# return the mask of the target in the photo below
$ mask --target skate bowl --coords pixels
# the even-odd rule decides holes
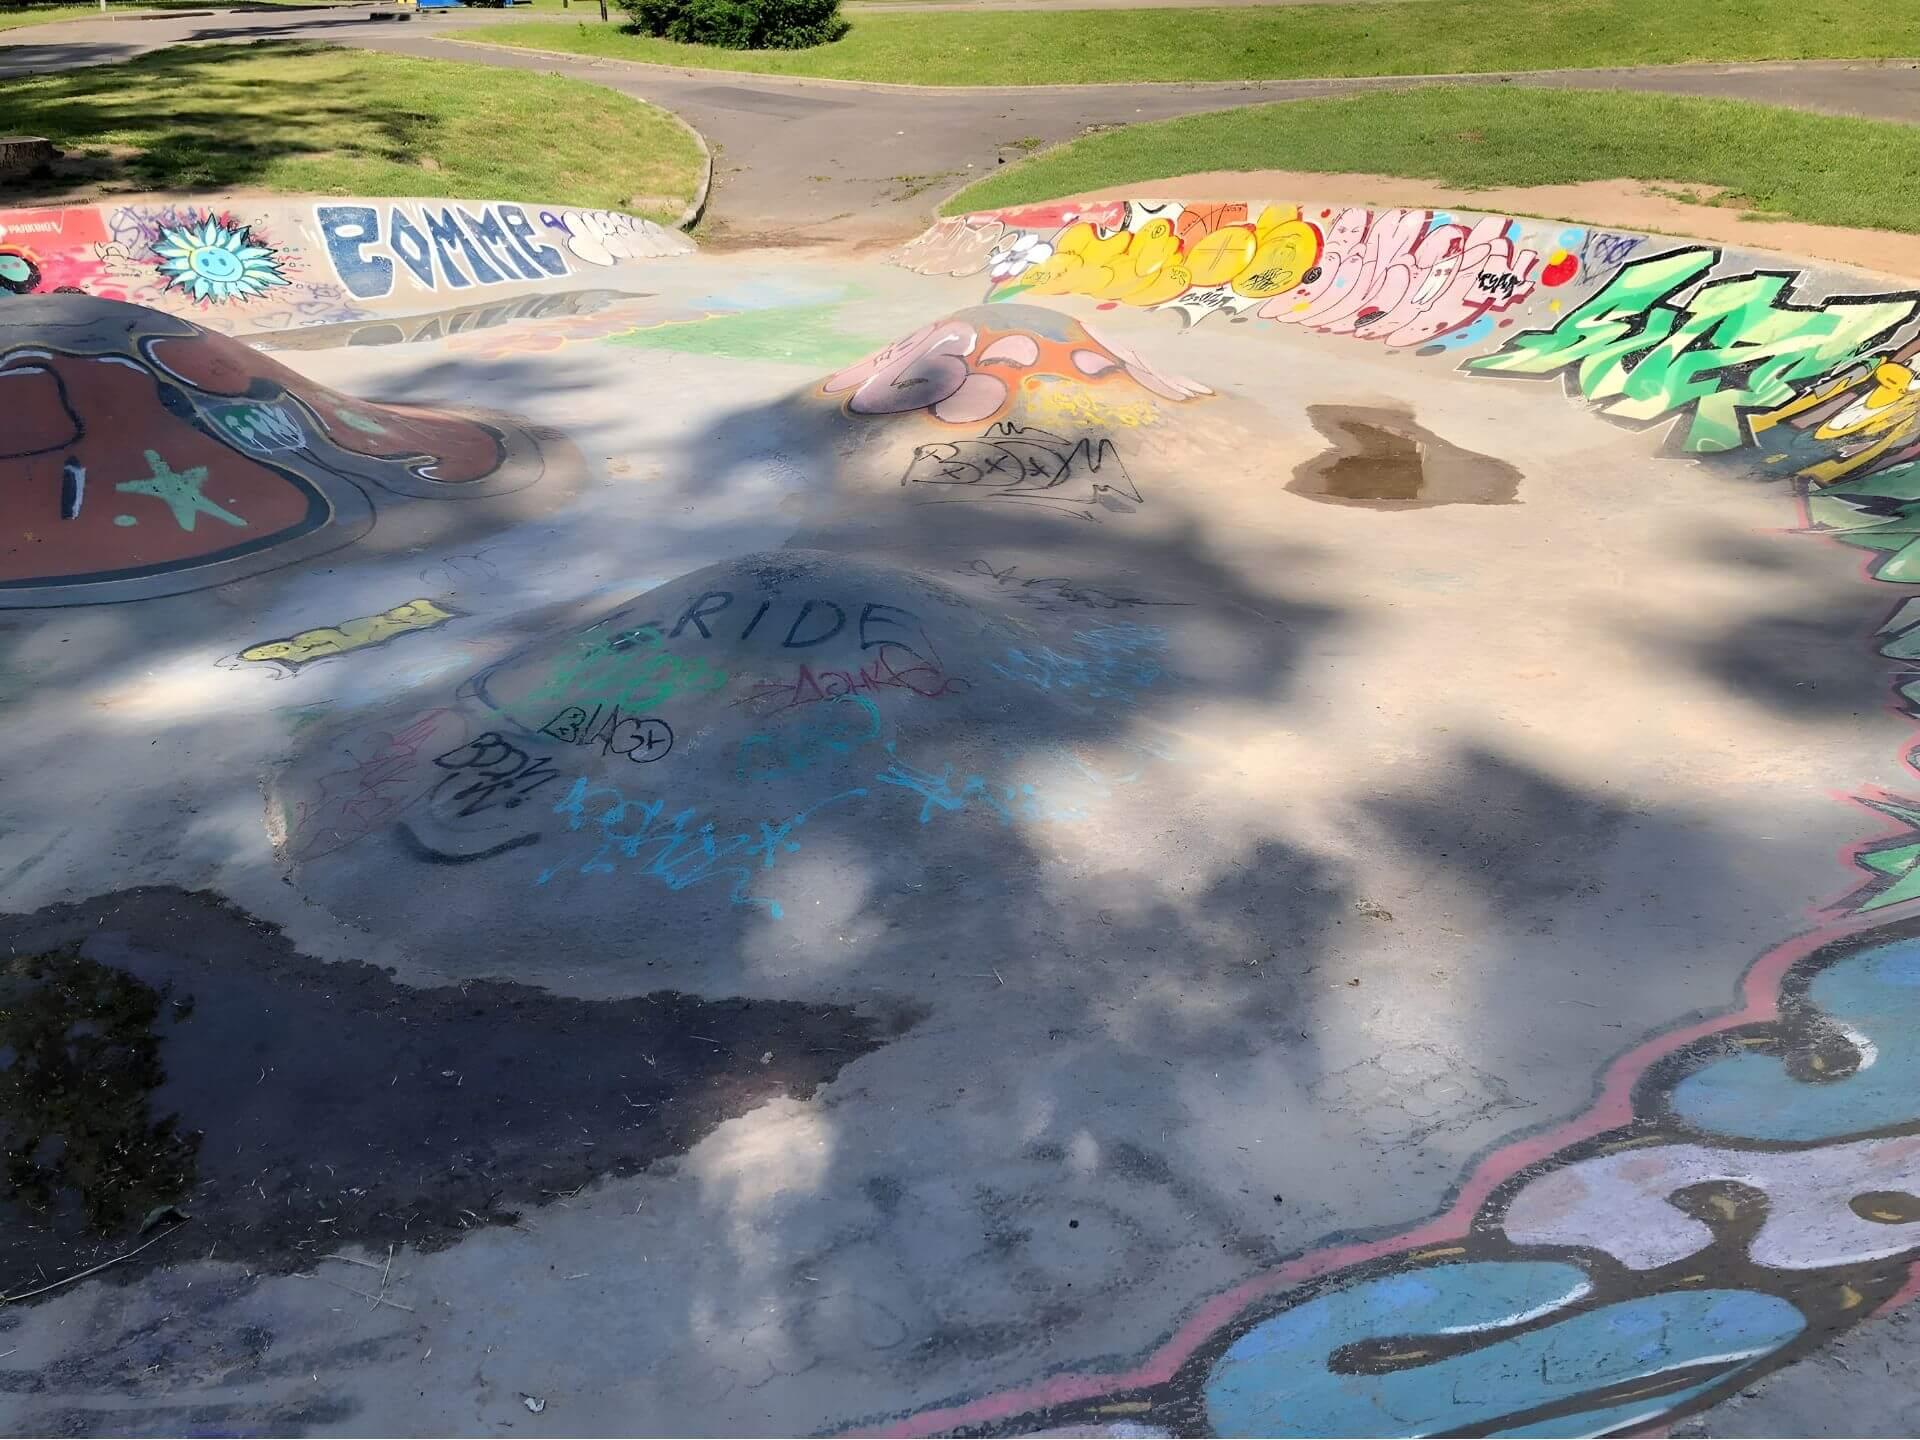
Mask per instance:
[[[1273,201],[1073,200],[941,221],[894,256],[699,251],[649,222],[520,205],[236,199],[129,211],[6,212],[0,315],[0,701],[13,724],[0,848],[9,1052],[48,1058],[10,1093],[6,1266],[14,1428],[91,1434],[137,1407],[161,1430],[1080,1434],[1641,1433],[1709,1408],[1895,1316],[1920,1288],[1920,783],[1909,773],[1920,645],[1920,288],[1675,237],[1524,218]],[[90,1075],[102,1121],[81,1133],[58,1097]]]

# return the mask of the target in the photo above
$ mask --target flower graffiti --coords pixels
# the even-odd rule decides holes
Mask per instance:
[[[159,269],[168,287],[182,289],[197,301],[216,303],[257,298],[273,288],[289,284],[272,249],[252,242],[250,229],[209,218],[197,225],[190,224],[166,230],[152,248],[161,261]]]

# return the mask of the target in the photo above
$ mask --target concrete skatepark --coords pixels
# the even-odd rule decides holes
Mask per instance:
[[[1143,192],[942,220],[902,246],[700,251],[681,233],[618,213],[506,202],[200,197],[0,212],[0,510],[7,1048],[39,1067],[8,1096],[10,1133],[41,1136],[9,1170],[1,1413],[17,1433],[1631,1434],[1783,1432],[1829,1423],[1834,1356],[1898,1357],[1919,1255],[1917,789],[1909,768],[1920,574],[1920,292],[1897,278],[1633,229],[1282,194],[1163,201]],[[1911,1396],[1891,1380],[1846,1428],[1911,1431]]]

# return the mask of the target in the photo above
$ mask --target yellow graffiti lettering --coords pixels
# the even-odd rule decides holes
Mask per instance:
[[[1022,290],[1037,294],[1076,294],[1148,308],[1174,301],[1191,288],[1207,289],[1228,285],[1240,296],[1264,300],[1299,286],[1321,257],[1322,233],[1290,205],[1266,206],[1253,222],[1222,225],[1184,242],[1172,219],[1158,216],[1137,230],[1105,234],[1086,220],[1067,227],[1054,242],[1054,254],[1047,260],[1024,271],[1017,283]]]
[[[1188,263],[1195,285],[1208,287],[1225,283],[1237,277],[1245,268],[1256,252],[1257,244],[1254,231],[1247,226],[1234,225],[1215,230],[1199,239],[1189,250]]]
[[[1231,282],[1236,293],[1253,298],[1271,297],[1298,286],[1308,271],[1318,262],[1322,248],[1321,236],[1313,226],[1296,218],[1260,229],[1258,246],[1247,263]]]
[[[414,599],[375,615],[347,620],[336,626],[314,628],[283,638],[255,644],[240,652],[242,661],[279,664],[293,668],[318,660],[385,643],[401,634],[430,629],[459,617],[460,612],[446,609],[428,598]]]

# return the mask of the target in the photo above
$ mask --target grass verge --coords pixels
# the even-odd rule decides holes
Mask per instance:
[[[1920,54],[1920,6],[1808,5],[1802,0],[1509,0],[1492,13],[1475,0],[1402,0],[1398,3],[1261,6],[1238,8],[850,14],[852,29],[842,41],[808,50],[745,52],[679,44],[628,33],[615,25],[544,20],[467,32],[461,38],[666,64],[758,73],[925,84],[998,85],[1140,81],[1217,81],[1381,74],[1406,75],[1712,61],[1895,57]]]
[[[1263,105],[1130,126],[1058,146],[1004,167],[953,196],[941,207],[944,215],[1011,205],[1203,171],[1272,169],[1396,175],[1464,188],[1544,185],[1616,179],[1703,184],[1727,191],[1716,203],[1812,223],[1920,233],[1920,188],[1912,183],[1912,158],[1920,149],[1920,127],[1821,115],[1749,103],[1644,94],[1477,86],[1428,86],[1342,98]]]
[[[483,65],[418,59],[305,43],[173,47],[124,63],[0,81],[0,131],[42,135],[81,157],[79,168],[96,187],[179,191],[249,189],[299,193],[539,200],[634,211],[672,221],[696,187],[701,159],[694,139],[666,112],[590,83]]]

